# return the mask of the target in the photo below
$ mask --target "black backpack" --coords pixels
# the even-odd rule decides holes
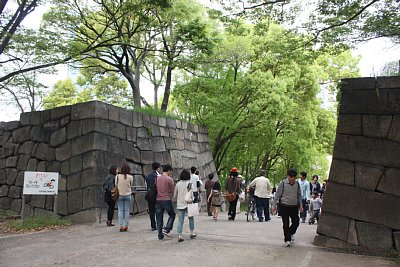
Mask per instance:
[[[145,200],[151,203],[155,203],[156,201],[157,195],[156,182],[157,184],[157,179],[156,177],[154,184],[150,186],[149,185],[145,195]]]

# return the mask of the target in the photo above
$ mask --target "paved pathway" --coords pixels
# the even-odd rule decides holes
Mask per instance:
[[[158,241],[156,233],[149,230],[149,224],[147,215],[131,217],[129,232],[120,233],[118,227],[106,227],[104,223],[99,223],[75,225],[62,230],[29,234],[0,237],[0,266],[115,266],[154,266],[173,267],[186,266],[194,267],[215,266],[272,266],[321,267],[346,266],[357,267],[398,266],[395,262],[383,258],[348,254],[335,252],[324,248],[314,247],[312,243],[316,229],[316,225],[301,224],[298,231],[294,245],[288,248],[283,246],[282,224],[279,218],[273,217],[272,221],[260,223],[256,221],[247,222],[244,213],[239,214],[234,222],[228,221],[226,213],[220,214],[220,220],[215,222],[203,213],[195,219],[196,230],[198,235],[196,239],[190,240],[187,219],[184,226],[184,242],[178,243],[176,233],[172,239],[166,237],[166,241]],[[177,223],[176,219],[173,232],[175,233]]]

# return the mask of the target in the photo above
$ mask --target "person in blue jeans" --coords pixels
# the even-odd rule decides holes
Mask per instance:
[[[173,195],[175,186],[172,177],[171,179],[172,171],[172,166],[168,164],[163,166],[163,174],[157,177],[156,184],[157,191],[156,206],[155,205],[156,212],[156,216],[158,236],[158,240],[163,240],[164,236],[173,237],[170,233],[173,227],[174,220],[176,215],[173,207],[171,199]],[[164,229],[164,221],[163,219],[164,215],[164,211],[167,211],[169,217],[166,225]]]
[[[270,221],[269,202],[270,195],[271,191],[271,185],[268,178],[266,178],[266,170],[261,170],[260,172],[260,176],[255,178],[249,185],[249,188],[254,187],[255,187],[254,196],[256,203],[257,210],[257,214],[259,221],[259,222],[263,222],[264,219],[266,222]],[[263,212],[265,217],[265,218],[263,216]]]
[[[184,169],[180,175],[180,180],[175,187],[173,201],[177,203],[177,210],[179,219],[177,228],[178,238],[178,242],[184,241],[182,234],[184,220],[188,205],[185,199],[186,194],[191,187],[191,183],[190,180],[191,176],[189,171]],[[188,216],[189,222],[190,233],[191,232],[190,236],[191,240],[197,236],[194,232],[194,217],[193,216],[189,217]]]
[[[120,232],[128,231],[129,218],[130,212],[129,208],[131,203],[131,187],[133,184],[133,176],[128,173],[130,173],[130,169],[129,165],[125,163],[121,168],[121,172],[116,177],[115,182],[115,186],[118,187],[119,195],[117,203],[118,205],[118,217],[120,228]]]

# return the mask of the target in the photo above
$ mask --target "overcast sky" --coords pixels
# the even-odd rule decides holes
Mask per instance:
[[[362,77],[372,77],[379,73],[385,63],[393,61],[400,61],[400,45],[394,46],[388,39],[380,38],[358,45],[356,50],[352,50],[354,55],[361,55],[361,59],[359,66]],[[7,102],[0,101],[0,121],[6,121],[19,120],[19,111]],[[29,25],[32,27],[39,26],[41,16],[45,10],[45,8],[41,7],[32,14],[29,15],[24,22],[25,25]],[[50,79],[54,81],[67,78],[69,73],[65,67],[59,73],[58,77]],[[152,90],[146,90],[146,92],[142,92],[143,95],[149,103],[153,103],[153,94]]]

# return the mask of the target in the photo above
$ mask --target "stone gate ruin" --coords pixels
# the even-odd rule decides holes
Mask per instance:
[[[323,210],[317,231],[318,235],[315,239],[315,244],[333,247],[346,248],[355,248],[359,247],[369,249],[389,250],[395,248],[400,251],[400,77],[384,77],[380,78],[368,78],[346,79],[342,81],[338,122],[332,162],[327,190],[324,196]]]
[[[126,161],[130,164],[136,186],[144,185],[144,175],[151,171],[151,163],[157,161],[163,164],[171,164],[174,169],[173,177],[176,179],[183,168],[198,167],[202,178],[215,171],[215,167],[209,145],[208,135],[206,127],[189,124],[178,120],[153,116],[131,111],[96,101],[42,111],[22,113],[19,121],[0,123],[0,209],[21,212],[24,171],[60,172],[58,201],[58,215],[66,216],[75,222],[95,221],[105,205],[102,196],[102,184],[110,166],[114,164],[120,166]],[[26,196],[25,215],[52,213],[54,196],[33,195]],[[137,196],[137,210],[142,211],[148,208],[141,194]]]

